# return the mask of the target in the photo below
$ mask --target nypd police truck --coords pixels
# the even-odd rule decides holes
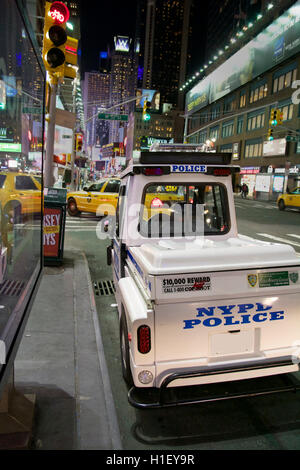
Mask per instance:
[[[160,407],[174,404],[165,401],[168,391],[193,386],[229,382],[295,372],[299,370],[300,340],[300,258],[291,246],[252,239],[238,234],[233,191],[233,181],[240,168],[231,164],[231,154],[188,151],[174,151],[170,145],[168,151],[142,152],[138,162],[133,162],[122,174],[116,217],[115,235],[107,252],[108,264],[112,264],[119,318],[123,377],[130,386],[129,400],[132,405],[140,407]],[[200,395],[191,402],[201,402]]]

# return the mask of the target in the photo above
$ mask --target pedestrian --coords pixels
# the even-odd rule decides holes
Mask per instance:
[[[247,184],[243,183],[241,190],[242,192],[242,198],[246,198],[248,194],[248,190],[249,192]]]

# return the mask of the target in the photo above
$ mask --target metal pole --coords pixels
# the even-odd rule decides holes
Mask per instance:
[[[56,105],[57,83],[51,81],[50,85],[50,93],[49,114],[47,135],[46,150],[45,168],[44,181],[45,188],[49,188],[53,186],[54,182],[53,169],[54,142],[55,123]]]
[[[187,143],[186,140],[188,129],[188,116],[185,116],[184,130],[183,143]]]
[[[71,160],[71,180],[70,187],[71,191],[72,191],[76,190],[74,180],[74,169],[75,165],[76,147],[76,120],[73,129],[72,147]],[[74,79],[73,86],[73,93],[72,91],[73,99],[73,113],[76,114],[76,89],[77,81],[78,80]]]

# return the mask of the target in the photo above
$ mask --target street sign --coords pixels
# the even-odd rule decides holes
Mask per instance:
[[[43,108],[41,107],[23,107],[22,111],[24,115],[25,114],[42,114],[43,112]]]
[[[298,137],[296,136],[286,136],[286,141],[289,142],[296,142],[298,141]]]
[[[106,120],[111,120],[124,121],[128,121],[128,115],[124,114],[115,114],[103,113],[99,113],[98,116],[99,119]]]

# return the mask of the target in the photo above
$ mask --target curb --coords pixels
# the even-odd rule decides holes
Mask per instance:
[[[97,347],[97,354],[104,387],[104,398],[109,419],[107,423],[109,428],[111,440],[113,446],[113,450],[122,450],[122,446],[118,422],[109,376],[108,371],[103,344],[97,309],[93,291],[92,282],[88,264],[87,258],[84,252],[79,252],[83,258],[85,266],[88,284],[89,295],[94,327]]]

